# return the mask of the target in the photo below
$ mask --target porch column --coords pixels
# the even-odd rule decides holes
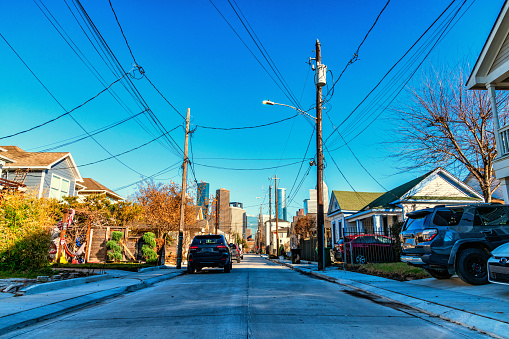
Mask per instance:
[[[506,204],[508,204],[509,200],[509,178],[501,178],[500,181],[501,182],[500,187],[503,193],[503,197],[505,205]]]
[[[374,215],[373,218],[373,223],[375,235],[377,233],[381,233],[381,216],[379,215]]]
[[[491,106],[493,114],[494,132],[495,139],[496,143],[497,157],[501,157],[503,153],[502,141],[501,140],[499,132],[498,132],[500,128],[498,112],[496,100],[496,92],[495,87],[488,83],[486,86],[488,93]]]

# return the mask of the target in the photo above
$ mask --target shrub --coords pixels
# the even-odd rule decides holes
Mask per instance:
[[[395,255],[395,260],[399,262],[401,255],[401,244],[400,240],[399,235],[401,232],[404,223],[402,222],[395,222],[391,227],[391,232],[394,238],[393,247]]]
[[[142,250],[143,256],[144,256],[147,263],[155,263],[157,260],[158,255],[157,254],[154,249],[156,248],[155,234],[151,232],[146,232],[143,236],[143,240],[145,244],[142,246]]]
[[[49,257],[48,253],[51,242],[51,238],[49,232],[49,227],[55,225],[59,212],[55,201],[44,199],[40,199],[30,193],[22,194],[15,192],[5,192],[0,203],[0,269],[8,271],[36,271],[47,267],[49,263]]]
[[[110,236],[110,240],[106,243],[106,247],[111,250],[107,252],[107,254],[110,260],[115,260],[113,261],[118,262],[122,260],[122,249],[120,245],[118,243],[122,238],[124,234],[121,232],[117,231],[113,231]]]

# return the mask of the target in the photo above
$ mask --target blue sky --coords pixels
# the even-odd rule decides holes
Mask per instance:
[[[192,138],[192,154],[197,181],[210,182],[212,192],[221,187],[230,190],[231,201],[243,202],[249,214],[257,214],[261,202],[267,214],[269,177],[281,177],[278,185],[288,190],[303,181],[290,206],[288,215],[293,216],[316,183],[316,166],[302,179],[309,165],[305,162],[298,178],[299,164],[284,166],[302,160],[312,132],[309,122],[302,116],[263,128],[223,131],[200,127],[236,127],[261,125],[294,116],[295,112],[291,108],[261,105],[266,99],[285,104],[292,104],[251,54],[209,1],[111,1],[136,59],[148,77],[182,115],[191,108],[191,127],[196,128]],[[302,108],[309,109],[315,102],[315,88],[307,60],[313,55],[316,38],[322,43],[322,59],[336,79],[352,56],[387,1],[325,1],[320,3],[305,1],[236,1]],[[70,110],[94,96],[118,78],[99,55],[89,40],[95,42],[93,34],[85,35],[73,15],[84,25],[73,1],[3,1],[0,6],[0,32],[66,110]],[[381,78],[449,4],[451,1],[405,1],[391,0],[359,51],[358,60],[349,66],[337,84],[326,110],[335,126],[343,121]],[[1,137],[38,125],[65,112],[0,38],[0,54],[3,68],[0,86]],[[362,164],[385,187],[390,189],[422,173],[399,173],[393,156],[381,143],[386,140],[391,123],[389,111],[383,109],[397,93],[378,91],[339,129]],[[460,61],[474,63],[503,4],[503,0],[477,1],[467,0],[445,35],[420,67],[435,63],[454,65]],[[150,176],[182,160],[166,143],[153,143],[119,157],[130,169],[113,159],[80,168],[82,176],[91,177],[113,190],[140,180],[140,174]],[[107,91],[71,114],[89,132],[120,121],[144,110],[119,81],[112,86],[121,104]],[[332,151],[340,145],[337,134],[329,139],[330,154],[325,153],[325,178],[329,189],[352,190],[345,179],[358,191],[382,191],[381,187],[371,179],[345,147]],[[94,137],[111,154],[117,154],[147,143],[161,134],[147,114],[140,114],[137,122],[133,118]],[[132,69],[133,61],[107,0],[99,1],[81,1],[83,6],[124,70]],[[26,150],[38,151],[48,149],[50,144],[83,135],[83,131],[68,115],[33,131],[0,141],[0,145],[16,145]],[[170,134],[183,150],[184,139],[183,120],[159,95],[145,78],[131,80],[166,131],[178,127]],[[95,142],[89,138],[54,150],[71,152],[78,165],[100,160],[110,155]],[[227,1],[212,1],[266,68],[270,69]],[[86,59],[90,68],[104,79],[102,84],[77,56],[38,7],[54,18]],[[412,81],[418,80],[420,59],[399,66],[403,76],[388,77],[384,85],[402,86],[413,69],[417,70]],[[182,182],[178,164],[169,172],[156,176],[154,180]],[[324,138],[333,131],[332,124],[324,114]],[[124,196],[132,195],[136,185],[117,191]],[[444,17],[452,13],[464,1],[455,1]],[[312,158],[316,152],[313,138],[307,158]],[[330,159],[332,155],[343,173],[343,177]],[[269,170],[230,170],[234,169],[256,169],[285,166]],[[404,90],[393,102],[405,100]],[[357,138],[350,139],[367,127]],[[378,94],[378,99],[367,105]]]

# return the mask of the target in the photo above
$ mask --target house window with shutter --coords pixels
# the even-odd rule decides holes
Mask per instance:
[[[52,177],[50,187],[50,192],[49,197],[52,198],[59,200],[62,200],[63,197],[69,195],[70,181],[70,180],[65,179],[56,175],[52,175]]]

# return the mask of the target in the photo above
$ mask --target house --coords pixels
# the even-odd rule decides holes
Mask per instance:
[[[493,114],[493,121],[497,155],[493,163],[493,170],[495,171],[496,177],[500,180],[504,201],[509,203],[509,124],[505,123],[499,119],[499,108],[496,101],[496,90],[509,90],[509,2],[506,1],[503,6],[468,80],[466,86],[468,89],[479,90],[487,90]],[[500,111],[503,112],[507,108],[501,107]]]
[[[276,231],[276,218],[275,218],[265,221],[265,239],[267,239],[266,246],[270,246],[270,253],[276,253],[277,235],[279,235],[279,239],[280,243],[278,249],[281,244],[286,246],[290,244],[290,237],[289,233],[290,227],[290,222],[282,219],[277,219],[278,223]]]
[[[491,186],[492,194],[492,198],[491,202],[498,203],[504,204],[504,199],[503,192],[501,188],[501,182],[496,177],[494,171],[492,171],[492,179]],[[479,182],[475,176],[471,173],[465,178],[464,182],[475,190],[481,195],[483,194]],[[482,169],[479,170],[483,173]]]
[[[0,178],[8,180],[15,181],[16,177],[20,173],[25,174],[22,182],[29,190],[33,190],[39,197],[54,198],[60,200],[65,196],[76,196],[76,184],[84,182],[70,152],[27,152],[17,146],[0,146]]]
[[[365,192],[336,191],[332,192],[327,216],[331,218],[332,238],[332,245],[338,244],[339,240],[346,235],[361,233],[391,235],[390,229],[393,224],[404,220],[406,213],[417,210],[445,204],[450,205],[456,205],[475,202],[480,203],[484,201],[482,195],[444,169],[438,168],[419,177],[401,185],[385,193]]]
[[[82,182],[76,184],[78,200],[81,202],[83,202],[87,196],[94,195],[103,195],[113,203],[119,202],[124,200],[124,198],[108,188],[91,178],[83,178]]]

